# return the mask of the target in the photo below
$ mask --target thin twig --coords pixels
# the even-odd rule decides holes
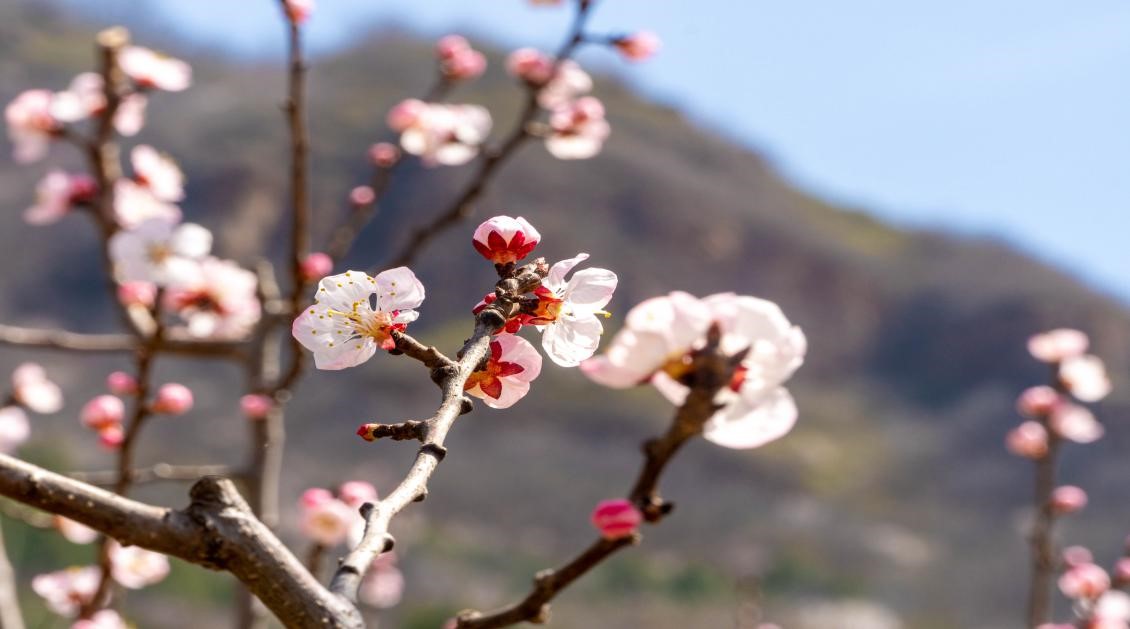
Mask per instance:
[[[137,351],[144,341],[133,334],[88,334],[56,329],[30,328],[0,324],[0,345],[19,346],[38,349],[92,353],[123,353]],[[244,343],[240,341],[210,341],[193,338],[180,331],[168,331],[156,347],[162,353],[200,357],[233,358],[242,359]]]
[[[158,463],[152,466],[131,469],[129,475],[133,485],[164,481],[195,481],[205,476],[221,476],[229,478],[238,478],[244,475],[243,471],[224,464],[181,465]],[[80,471],[67,473],[68,477],[97,486],[111,486],[116,484],[120,475],[118,470],[101,470],[99,471]]]

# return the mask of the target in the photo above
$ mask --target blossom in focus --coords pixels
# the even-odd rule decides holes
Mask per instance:
[[[440,65],[440,70],[445,78],[452,81],[473,79],[483,74],[486,68],[487,62],[485,56],[480,52],[473,49],[464,37],[457,35],[448,35],[437,41],[436,52]]]
[[[30,437],[30,424],[26,414],[23,409],[17,406],[5,406],[0,408],[0,453],[10,454]]]
[[[160,582],[169,574],[170,566],[168,559],[165,555],[135,546],[123,546],[115,541],[109,541],[109,553],[111,568],[111,577],[119,584],[128,589],[140,589]]]
[[[303,259],[301,266],[301,270],[302,276],[305,281],[313,281],[326,276],[333,271],[333,260],[328,254],[321,252],[312,252]]]
[[[1108,574],[1104,569],[1092,563],[1084,563],[1067,569],[1058,580],[1058,586],[1060,590],[1066,597],[1077,600],[1081,599],[1092,600],[1096,599],[1110,588],[1111,582]]]
[[[152,404],[152,412],[171,415],[181,415],[191,410],[194,403],[192,391],[187,387],[178,383],[167,383],[160,387]]]
[[[182,200],[184,196],[183,184],[184,180],[183,174],[174,161],[168,156],[147,145],[138,145],[132,149],[130,155],[135,181],[149,190],[160,201],[173,202]]]
[[[120,425],[124,417],[125,411],[124,404],[121,399],[111,395],[100,395],[93,398],[85,404],[80,413],[80,419],[83,425],[94,430],[99,431],[113,426]]]
[[[589,74],[582,69],[576,62],[566,59],[557,64],[556,70],[538,93],[538,102],[543,108],[552,110],[563,104],[570,102],[591,91],[593,87],[593,82]]]
[[[586,159],[598,154],[610,133],[610,126],[604,117],[604,107],[598,99],[591,97],[584,97],[573,101],[564,103],[556,107],[550,115],[549,124],[551,130],[545,141],[547,150],[556,158],[565,160]]]
[[[1061,402],[1054,407],[1048,419],[1048,423],[1052,430],[1062,438],[1078,443],[1090,443],[1096,441],[1104,435],[1105,431],[1103,427],[1095,418],[1092,412],[1081,406],[1068,402]]]
[[[401,331],[418,317],[417,307],[423,302],[425,295],[424,287],[408,267],[397,267],[372,277],[362,272],[350,271],[322,279],[315,294],[315,302],[293,321],[292,334],[305,347],[314,353],[315,365],[318,369],[337,370],[358,365],[370,359],[378,348],[388,350],[396,346],[391,332]],[[375,295],[375,309],[372,300]]]
[[[17,163],[29,163],[37,161],[46,155],[51,140],[59,134],[63,128],[61,122],[52,115],[51,109],[53,94],[48,90],[35,89],[22,92],[5,107],[5,114],[8,136],[13,146],[13,157]]]
[[[536,247],[540,241],[541,235],[531,224],[522,217],[496,216],[481,223],[474,231],[472,245],[483,257],[497,264],[514,263],[527,257]]]
[[[706,333],[713,323],[722,331],[720,350],[728,356],[748,349],[748,353],[736,370],[732,382],[718,393],[715,403],[723,406],[704,426],[704,437],[713,442],[730,448],[753,448],[779,438],[791,430],[798,416],[795,403],[783,384],[803,362],[807,342],[802,331],[791,324],[776,304],[758,298],[727,293],[713,295],[700,300],[684,292],[674,292],[666,296],[649,299],[636,306],[628,313],[625,327],[618,333],[605,354],[582,363],[582,371],[597,383],[616,388],[626,388],[651,381],[673,404],[682,405],[689,390],[682,380],[691,374],[691,352],[705,345]]]
[[[128,629],[130,628],[117,612],[112,609],[102,609],[93,613],[90,618],[76,620],[71,626],[71,629]]]
[[[33,225],[44,225],[56,222],[69,212],[72,206],[76,204],[89,202],[97,191],[97,186],[93,179],[86,175],[72,175],[60,170],[52,170],[37,183],[35,204],[25,210],[23,217],[26,222]]]
[[[405,152],[421,157],[425,164],[460,165],[469,161],[477,155],[480,146],[490,133],[492,122],[489,112],[485,108],[475,105],[432,104],[410,99],[399,104],[390,111],[388,122],[390,127],[401,134],[400,143]]]
[[[331,547],[338,545],[345,540],[355,520],[359,519],[359,514],[352,508],[336,498],[327,490],[319,488],[305,490],[299,502],[300,517],[299,527],[303,535],[322,546]]]
[[[655,33],[648,31],[641,31],[633,34],[617,38],[611,42],[623,56],[632,61],[642,61],[654,56],[660,46],[660,39]]]
[[[274,405],[270,397],[262,394],[248,394],[241,397],[240,404],[241,410],[247,419],[258,420],[266,418],[272,409]]]
[[[73,567],[55,572],[37,575],[32,579],[31,586],[33,591],[44,599],[49,609],[60,616],[69,617],[76,615],[82,606],[91,600],[97,591],[101,578],[101,570],[96,566],[87,566],[83,567]]]
[[[97,539],[98,535],[97,531],[80,523],[62,516],[56,515],[52,517],[52,525],[64,538],[73,543],[78,544],[87,544],[91,543]]]
[[[139,87],[145,89],[156,89],[173,92],[185,90],[191,84],[192,74],[190,66],[185,62],[147,48],[136,46],[126,46],[119,52],[118,63],[121,70]]]
[[[510,407],[527,394],[530,388],[530,384],[540,373],[542,362],[541,356],[529,342],[518,336],[511,334],[503,334],[493,337],[490,344],[490,356],[484,369],[471,373],[464,386],[467,394],[480,398],[488,407],[501,409]]]
[[[204,227],[190,223],[179,224],[162,218],[151,218],[133,228],[119,231],[112,236],[109,242],[109,250],[117,279],[121,282],[147,282],[159,285],[167,285],[174,282],[197,281],[200,271],[197,260],[207,255],[212,245],[212,233]]]
[[[553,60],[542,52],[531,48],[523,48],[513,51],[508,57],[506,63],[507,71],[512,75],[533,86],[540,86],[548,82],[553,72]]]
[[[630,501],[623,499],[602,500],[595,508],[591,515],[591,521],[604,539],[613,540],[630,536],[636,533],[643,519],[641,513]]]
[[[112,394],[121,396],[137,394],[138,389],[138,384],[136,378],[127,373],[120,371],[111,372],[107,377],[107,387]]]
[[[233,261],[208,257],[198,262],[197,273],[176,278],[169,285],[165,294],[164,307],[174,312],[185,321],[190,335],[199,338],[240,338],[248,334],[261,317],[261,307],[257,293],[257,278],[254,273],[241,267]]]
[[[404,578],[397,566],[397,555],[391,551],[379,555],[374,559],[362,580],[358,593],[358,598],[362,603],[379,609],[383,609],[395,606],[401,600],[405,584]]]
[[[290,21],[300,25],[307,21],[316,7],[314,0],[284,0],[284,10],[287,17]]]
[[[1078,330],[1061,328],[1031,336],[1028,341],[1028,350],[1033,357],[1040,361],[1048,363],[1057,363],[1069,358],[1082,355],[1088,350],[1089,340],[1086,334]]]
[[[1067,485],[1055,488],[1052,493],[1050,499],[1050,506],[1055,513],[1064,515],[1074,513],[1083,509],[1087,503],[1087,495],[1085,491],[1077,486]]]
[[[1111,383],[1102,360],[1093,354],[1067,357],[1059,365],[1059,379],[1074,397],[1084,402],[1096,402],[1107,396],[1111,390]]]
[[[553,362],[564,367],[576,366],[594,354],[604,329],[597,315],[608,316],[603,308],[610,301],[618,282],[616,274],[600,267],[577,270],[567,282],[565,277],[577,265],[590,257],[587,253],[580,253],[575,257],[555,263],[534,293],[539,300],[533,312],[522,316],[522,324],[536,325],[542,333],[542,347]]]
[[[182,213],[179,207],[160,199],[148,188],[130,179],[120,178],[114,184],[114,195],[113,204],[114,216],[119,225],[125,229],[131,229],[151,219],[160,219],[170,223],[178,223],[182,217]]]
[[[1006,447],[1012,453],[1018,456],[1035,460],[1043,457],[1048,452],[1048,434],[1043,425],[1035,421],[1025,421],[1010,431],[1006,437]]]
[[[54,413],[61,409],[63,405],[62,392],[58,385],[49,379],[43,367],[35,363],[25,363],[18,366],[13,372],[12,378],[13,397],[15,401],[33,412],[44,414]]]

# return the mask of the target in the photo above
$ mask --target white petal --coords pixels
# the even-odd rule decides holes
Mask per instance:
[[[193,223],[184,223],[175,229],[170,240],[170,248],[178,255],[191,258],[204,257],[210,253],[213,240],[212,233],[208,229]]]
[[[323,278],[319,283],[319,287],[315,295],[317,301],[342,312],[351,312],[356,303],[358,310],[371,311],[370,297],[376,290],[375,280],[363,272],[349,270],[344,273]]]
[[[574,308],[590,312],[594,312],[603,308],[610,301],[617,286],[617,275],[609,270],[598,268],[588,268],[575,272],[566,287],[564,298]]]
[[[377,309],[387,312],[398,310],[405,310],[418,308],[425,299],[425,290],[423,285],[408,267],[398,267],[381,272],[376,277]]]
[[[27,440],[30,434],[30,425],[27,417],[23,410],[16,406],[0,407],[0,453],[7,454],[13,452],[16,448]]]
[[[797,411],[793,398],[785,388],[778,388],[765,395],[752,399],[746,395],[737,396],[734,401],[718,412],[706,423],[703,437],[719,445],[730,448],[744,449],[757,447],[777,439],[788,433],[796,423]]]
[[[498,399],[494,399],[484,394],[478,396],[487,407],[498,409],[509,408],[521,399],[528,393],[531,386],[529,382],[510,378],[501,378],[501,391]]]
[[[598,347],[603,328],[601,322],[593,315],[577,317],[564,316],[548,327],[543,334],[542,345],[547,355],[557,364],[564,367],[578,366],[583,360],[591,357]]]
[[[565,276],[576,266],[589,258],[589,254],[585,253],[579,253],[575,257],[557,262],[551,267],[547,276],[542,280],[542,285],[555,293],[559,294],[563,293],[566,287]]]
[[[580,366],[583,373],[597,383],[614,388],[629,388],[646,382],[656,370],[663,366],[668,359],[668,344],[665,338],[657,334],[644,332],[639,334],[625,327],[614,338],[604,355],[587,360]]]
[[[689,393],[690,389],[686,386],[676,381],[664,372],[658,372],[652,377],[651,382],[660,393],[664,397],[673,404],[681,407],[685,401]]]

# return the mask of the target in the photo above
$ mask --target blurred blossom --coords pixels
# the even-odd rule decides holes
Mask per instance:
[[[1048,452],[1048,434],[1043,425],[1034,421],[1026,421],[1009,432],[1006,438],[1006,448],[1015,455],[1031,459],[1040,459]]]
[[[115,450],[120,447],[124,440],[124,431],[121,424],[111,424],[97,430],[99,444],[104,448],[108,450]]]
[[[1049,363],[1057,363],[1069,358],[1081,355],[1087,351],[1089,343],[1088,337],[1082,331],[1061,328],[1034,335],[1028,339],[1028,348],[1031,355],[1038,360]]]
[[[1091,443],[1096,441],[1104,435],[1105,431],[1103,427],[1095,418],[1091,411],[1081,406],[1068,402],[1061,402],[1054,407],[1048,421],[1052,430],[1062,438],[1078,443]]]
[[[260,394],[248,394],[243,396],[240,401],[241,410],[247,419],[258,420],[266,418],[274,406],[270,397]]]
[[[1087,625],[1088,629],[1106,629],[1125,628],[1130,620],[1130,594],[1120,591],[1111,590],[1106,592],[1099,597],[1091,611],[1091,624]]]
[[[5,115],[9,139],[13,145],[13,158],[19,163],[30,163],[45,157],[51,140],[62,131],[62,124],[52,115],[51,108],[53,95],[49,90],[34,89],[22,92],[6,106]]]
[[[1058,393],[1050,387],[1044,385],[1031,387],[1022,392],[1017,401],[1017,410],[1023,416],[1031,418],[1040,418],[1050,413],[1060,399]]]
[[[311,540],[325,547],[332,547],[344,542],[353,523],[360,518],[359,514],[352,508],[336,498],[325,489],[313,488],[303,493],[299,503],[299,526],[302,534]]]
[[[78,544],[90,544],[98,538],[99,533],[95,530],[80,523],[62,516],[56,515],[52,517],[52,525],[64,538],[73,543]]]
[[[613,540],[630,536],[636,533],[643,518],[641,513],[630,501],[623,499],[603,500],[595,507],[591,515],[592,524],[597,528],[603,538]]]
[[[531,48],[522,48],[514,51],[508,56],[506,63],[507,71],[513,76],[520,79],[530,85],[540,86],[548,82],[553,72],[553,60],[542,52]]]
[[[93,613],[90,618],[77,620],[72,624],[71,629],[128,629],[130,628],[117,612],[111,609],[103,609]]]
[[[111,565],[111,575],[116,582],[128,589],[140,589],[160,582],[169,574],[170,566],[168,559],[165,555],[134,546],[123,546],[112,539],[109,543],[109,553]]]
[[[425,165],[461,165],[473,159],[491,131],[492,123],[491,116],[485,108],[476,105],[428,104],[412,98],[399,104],[390,112],[388,121],[391,128],[401,133],[400,143],[405,152],[421,157]]]
[[[372,203],[375,199],[375,191],[369,186],[364,185],[353,188],[350,192],[349,197],[350,203],[356,206],[364,206]]]
[[[1083,509],[1086,505],[1088,501],[1086,491],[1076,486],[1066,485],[1055,488],[1052,493],[1050,499],[1050,506],[1055,513],[1063,515],[1075,513]]]
[[[521,216],[514,218],[507,216],[495,216],[481,223],[474,232],[472,242],[475,249],[485,258],[496,264],[514,263],[527,257],[536,247],[540,241],[541,236],[534,226]]]
[[[317,369],[336,370],[359,365],[373,356],[378,348],[387,350],[395,348],[392,332],[401,331],[420,315],[415,309],[421,305],[425,297],[424,287],[408,267],[399,267],[379,273],[375,278],[363,272],[349,271],[322,279],[315,294],[315,302],[293,321],[292,334],[300,343],[314,354]],[[372,306],[371,299],[375,294],[376,310]]]
[[[112,394],[120,396],[136,394],[138,388],[138,384],[135,378],[129,374],[121,371],[116,371],[109,374],[107,378],[107,387]]]
[[[543,108],[551,110],[559,106],[567,103],[591,91],[593,87],[593,82],[590,76],[573,60],[564,60],[557,64],[556,70],[549,81],[542,87],[538,94],[538,102]]]
[[[551,131],[546,140],[546,149],[556,158],[565,160],[588,159],[599,153],[610,132],[610,127],[604,116],[604,107],[598,99],[591,97],[584,97],[574,101],[561,104],[552,111],[549,121]]]
[[[788,433],[796,421],[797,411],[793,399],[783,385],[803,362],[807,346],[803,331],[791,324],[776,304],[758,298],[725,293],[710,296],[701,300],[681,291],[650,299],[636,306],[628,313],[626,324],[603,355],[585,362],[581,370],[597,383],[616,388],[626,388],[651,381],[673,404],[682,405],[689,390],[682,380],[691,373],[691,352],[705,345],[707,330],[715,323],[722,329],[721,351],[730,356],[749,349],[749,353],[739,366],[730,385],[719,392],[715,402],[723,407],[705,424],[704,437],[722,446],[734,448],[758,447]]]
[[[19,365],[13,372],[12,377],[13,396],[15,401],[31,411],[42,414],[56,413],[63,407],[63,399],[62,392],[58,385],[48,378],[43,367],[35,363],[26,363]]]
[[[155,285],[149,282],[137,281],[120,283],[117,289],[117,297],[122,304],[128,306],[140,306],[148,309],[154,305],[157,289]]]
[[[1088,548],[1076,545],[1064,548],[1061,554],[1063,562],[1066,566],[1073,566],[1090,563],[1093,563],[1093,554]]]
[[[436,45],[436,53],[440,63],[440,70],[444,77],[453,81],[473,79],[483,74],[487,65],[486,56],[472,48],[466,39],[458,35],[448,35],[440,39]]]
[[[168,156],[147,145],[140,145],[133,148],[130,155],[135,181],[141,185],[149,189],[153,196],[162,201],[171,202],[180,201],[185,197],[183,188],[184,178],[183,174],[175,162]]]
[[[326,276],[332,272],[333,268],[333,261],[331,257],[325,253],[321,252],[312,252],[303,259],[301,267],[301,272],[304,280],[308,282],[314,281]]]
[[[152,412],[171,415],[181,415],[191,410],[194,403],[192,391],[187,387],[178,383],[168,383],[163,385],[158,389],[156,397],[152,405]]]
[[[1113,578],[1120,584],[1125,584],[1130,583],[1130,557],[1121,557],[1115,564],[1113,571]]]
[[[660,39],[655,33],[648,31],[641,31],[633,34],[615,39],[612,43],[624,57],[632,61],[642,61],[654,56],[660,47]]]
[[[87,174],[72,175],[60,170],[52,170],[39,181],[36,188],[36,200],[34,205],[26,209],[23,215],[25,222],[34,225],[45,225],[55,223],[68,213],[74,204],[89,202],[97,191],[97,184]]]
[[[378,499],[378,493],[374,486],[370,483],[363,481],[354,480],[343,483],[339,488],[338,493],[339,499],[352,508],[359,509],[364,503],[368,502],[375,503]]]
[[[395,553],[390,551],[379,555],[374,559],[363,579],[358,592],[359,601],[367,605],[382,609],[394,606],[401,600],[405,584],[403,576],[397,566],[397,557]]]
[[[388,142],[379,142],[371,146],[368,153],[370,161],[375,165],[382,168],[388,168],[395,164],[400,158],[400,151],[398,147]]]
[[[232,339],[245,337],[258,322],[261,316],[261,307],[257,292],[257,278],[254,273],[241,267],[233,261],[209,257],[199,260],[196,273],[174,278],[165,294],[164,307],[175,313],[185,322],[189,334],[197,338],[216,338]]]
[[[76,615],[82,606],[92,599],[98,588],[101,577],[101,570],[96,566],[74,567],[55,572],[37,575],[32,579],[31,586],[33,591],[44,599],[48,608],[59,616],[70,617]]]
[[[134,228],[151,219],[160,219],[170,223],[178,223],[182,217],[182,213],[179,207],[164,201],[155,196],[150,189],[130,179],[122,178],[114,182],[114,214],[117,221],[123,228],[128,229]]]
[[[284,9],[288,19],[297,24],[301,25],[307,21],[316,7],[314,0],[284,0]]]
[[[1089,600],[1096,599],[1110,588],[1110,578],[1104,569],[1092,563],[1086,563],[1070,567],[1063,573],[1058,581],[1059,590],[1068,598],[1078,600],[1082,599]]]
[[[212,233],[204,227],[190,223],[181,224],[162,218],[151,218],[133,228],[117,232],[109,240],[109,251],[117,278],[123,282],[148,282],[159,285],[167,285],[173,282],[194,281],[200,272],[197,260],[207,255],[212,245]]]
[[[26,413],[19,406],[0,407],[0,454],[10,454],[30,437],[30,425]]]
[[[464,387],[467,394],[481,399],[488,407],[500,409],[510,407],[527,394],[530,388],[530,384],[540,373],[543,358],[527,340],[512,334],[502,334],[493,338],[490,344],[490,356],[484,368],[471,374],[466,381]]]
[[[1059,376],[1062,383],[1066,386],[1073,396],[1084,402],[1096,402],[1107,396],[1111,390],[1111,383],[1102,360],[1095,355],[1083,355],[1066,358],[1060,363]]]
[[[75,77],[66,91],[55,93],[51,105],[51,113],[59,122],[73,123],[104,114],[106,105],[103,76],[93,72],[84,72]],[[115,129],[123,136],[132,136],[139,132],[143,125],[147,99],[144,94],[133,93],[123,96],[119,102],[113,121]]]
[[[145,89],[156,89],[173,92],[185,90],[191,83],[192,74],[190,66],[184,62],[161,53],[139,46],[126,46],[119,52],[118,59],[119,68],[139,87]]]
[[[83,425],[97,431],[120,424],[124,418],[125,410],[122,400],[112,395],[99,395],[87,402],[81,410],[80,418]]]

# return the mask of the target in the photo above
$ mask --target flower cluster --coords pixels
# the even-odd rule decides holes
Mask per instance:
[[[628,313],[625,326],[615,337],[605,354],[582,363],[581,370],[595,382],[614,388],[626,388],[649,382],[674,404],[681,405],[689,392],[686,382],[693,374],[693,352],[705,345],[708,330],[715,325],[722,331],[720,350],[728,355],[744,354],[729,386],[719,392],[715,401],[720,408],[705,424],[704,435],[710,441],[730,448],[754,448],[789,433],[797,418],[795,402],[783,384],[803,362],[807,340],[799,328],[791,324],[776,304],[759,298],[723,293],[700,299],[683,292],[673,292],[666,296],[649,299],[636,306]]]
[[[11,378],[11,392],[3,406],[0,406],[0,453],[11,453],[30,438],[30,425],[25,410],[41,414],[51,414],[61,409],[63,405],[62,393],[58,385],[48,378],[42,366],[34,363],[25,363],[18,366],[13,372]]]
[[[1105,431],[1091,411],[1077,402],[1098,402],[1110,392],[1111,384],[1101,358],[1086,353],[1089,345],[1089,338],[1078,330],[1058,329],[1035,335],[1029,339],[1028,348],[1033,357],[1042,362],[1052,365],[1056,374],[1052,387],[1044,385],[1032,387],[1021,393],[1017,401],[1017,410],[1026,420],[1009,432],[1006,438],[1006,446],[1014,454],[1031,459],[1042,459],[1047,453],[1051,439],[1072,441],[1078,443],[1091,443],[1102,437]]]
[[[125,404],[120,396],[132,396],[138,394],[138,385],[134,378],[123,372],[112,372],[107,379],[107,385],[112,394],[97,395],[85,404],[80,413],[80,421],[83,426],[96,432],[103,447],[114,449],[120,446],[125,436],[125,432],[123,424],[125,416]],[[173,416],[184,415],[194,406],[194,397],[190,388],[178,383],[167,383],[160,386],[149,403],[149,412]],[[145,400],[138,400],[137,404],[142,404]]]
[[[1064,570],[1058,581],[1059,591],[1074,603],[1073,608],[1080,624],[1067,624],[1063,625],[1049,624],[1040,627],[1085,627],[1089,629],[1125,629],[1130,626],[1130,595],[1111,586],[1123,587],[1130,582],[1130,559],[1123,558],[1116,564],[1113,576],[1100,566],[1094,563],[1092,553],[1084,547],[1074,546],[1063,550],[1063,562]]]
[[[485,56],[480,52],[473,49],[464,37],[457,35],[447,35],[439,40],[436,45],[436,53],[440,67],[440,71],[444,78],[450,81],[458,81],[474,79],[480,76],[485,72],[487,64]]]
[[[93,566],[73,567],[51,573],[41,574],[34,577],[31,584],[34,592],[43,598],[47,606],[52,612],[65,617],[75,616],[83,606],[89,603],[97,593],[102,573],[100,567]],[[170,572],[170,563],[165,555],[132,546],[124,547],[111,539],[108,548],[111,578],[121,586],[130,589],[139,589],[161,582]],[[87,625],[75,624],[87,628],[120,627],[126,626],[116,614],[110,615],[104,614],[90,619]]]
[[[425,165],[442,165],[453,166],[467,163],[476,156],[492,128],[492,120],[489,112],[481,106],[464,104],[427,103],[417,99],[407,99],[393,107],[388,113],[387,122],[389,127],[400,134],[400,144],[405,152],[420,157]]]

